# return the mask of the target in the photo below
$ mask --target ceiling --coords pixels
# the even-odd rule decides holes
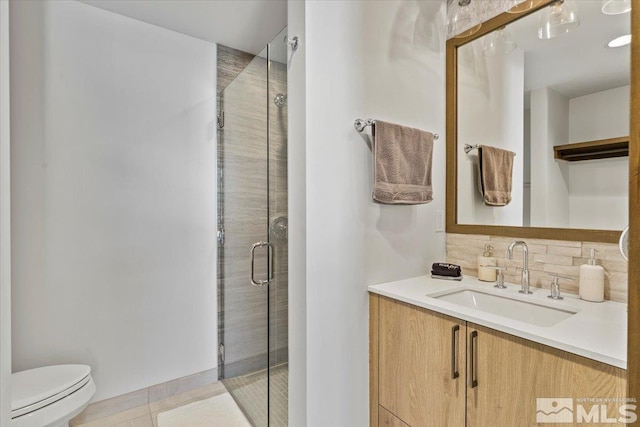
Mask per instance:
[[[547,86],[569,98],[580,96],[629,84],[630,74],[630,47],[608,48],[607,43],[614,38],[630,32],[630,13],[612,16],[604,15],[601,11],[602,2],[597,0],[566,1],[571,7],[575,7],[581,23],[579,27],[567,33],[550,40],[540,40],[537,36],[542,10],[515,22],[507,27],[515,43],[525,51],[525,92]]]
[[[257,55],[286,25],[287,15],[287,0],[126,0],[79,0],[85,3],[106,10],[211,42],[217,43]]]

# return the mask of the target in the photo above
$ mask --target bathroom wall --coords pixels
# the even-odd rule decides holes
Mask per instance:
[[[575,162],[559,161],[553,158],[553,147],[559,145],[625,136],[629,134],[629,86],[618,88],[570,99],[549,88],[541,88],[531,92],[531,140],[537,142],[531,146],[531,164],[536,166],[531,171],[531,225],[578,228],[623,230],[628,221],[628,157]]]
[[[445,128],[444,41],[445,3],[440,1],[328,2],[307,1],[305,5],[305,34],[297,34],[290,28],[290,35],[300,35],[306,54],[306,110],[300,111],[290,105],[290,123],[306,119],[306,141],[291,137],[289,145],[305,144],[305,170],[295,169],[288,181],[306,180],[306,196],[297,191],[289,197],[296,212],[305,203],[306,229],[304,237],[292,236],[290,264],[294,265],[293,253],[306,238],[306,283],[291,280],[290,289],[305,285],[306,314],[295,312],[296,319],[303,314],[306,321],[306,349],[293,353],[300,359],[291,360],[292,379],[295,363],[306,363],[306,426],[363,426],[368,424],[368,306],[367,285],[424,275],[432,263],[444,259],[444,233],[435,233],[436,212],[445,208]],[[358,117],[382,119],[428,130],[441,135],[435,145],[433,162],[434,202],[420,206],[388,206],[372,203],[371,196],[373,178],[372,156],[367,137],[356,132],[352,124]],[[292,408],[296,392],[292,387]]]
[[[554,159],[553,152],[553,146],[567,143],[569,132],[569,99],[549,88],[542,88],[531,91],[531,101],[530,105],[531,129],[531,226],[538,227],[570,227],[569,210],[569,167],[568,162],[561,162]]]
[[[569,221],[572,228],[622,230],[628,225],[629,218],[629,162],[628,157],[620,158],[604,159],[576,162],[569,165]]]
[[[300,43],[294,53],[289,46],[287,55],[288,131],[288,160],[287,164],[288,184],[289,241],[288,274],[288,297],[289,301],[288,324],[289,350],[289,426],[305,426],[307,422],[307,301],[306,275],[307,269],[306,260],[307,230],[306,211],[306,44],[305,17],[306,1],[289,1],[287,5],[287,26],[289,37],[298,36]]]
[[[598,92],[570,99],[569,104],[569,143],[574,143],[625,136],[629,136],[629,120],[630,86],[626,85],[618,88]]]
[[[628,223],[628,205],[629,194],[628,189],[629,161],[628,157],[573,162],[568,165],[569,173],[569,220],[571,227],[580,228],[613,229],[622,230]],[[626,86],[574,98],[569,101],[569,143],[574,143],[625,136],[629,136],[629,107],[630,87]]]
[[[98,389],[95,401],[216,367],[216,313],[215,170],[216,58],[215,45],[76,2],[11,2],[12,176],[13,370],[58,363],[85,363],[91,365]]]
[[[523,130],[524,128],[523,167],[524,171],[523,186],[523,226],[530,226],[531,218],[531,162],[526,160],[531,158],[531,115],[529,106],[525,105],[524,118],[524,123]]]
[[[0,2],[0,425],[9,425],[10,421],[11,401],[11,289],[10,204],[10,112],[9,93],[10,89],[9,72],[9,2]]]
[[[459,49],[458,64],[458,165],[457,208],[458,222],[462,224],[506,225],[521,226],[523,222],[523,192],[518,189],[523,188],[524,170],[524,129],[522,106],[524,105],[524,52],[518,48],[508,55],[485,56],[483,53],[484,39],[479,39]],[[488,145],[510,150],[516,154],[513,160],[513,166],[512,199],[508,205],[500,208],[485,205],[479,191],[478,158],[478,150],[465,153],[464,144],[477,145]]]
[[[511,283],[519,283],[522,266],[522,250],[515,249],[513,260],[508,260],[506,254],[509,244],[516,240],[526,240],[529,250],[530,282],[532,286],[548,290],[551,282],[550,272],[572,277],[574,281],[560,280],[562,292],[578,294],[579,266],[588,262],[590,249],[595,248],[598,252],[596,253],[597,263],[605,267],[605,299],[627,303],[627,263],[622,257],[616,244],[585,242],[548,240],[481,235],[468,235],[447,233],[447,261],[462,266],[464,275],[477,276],[477,256],[482,254],[485,244],[491,244],[494,249],[493,253],[497,260],[497,265],[506,268],[505,281]]]

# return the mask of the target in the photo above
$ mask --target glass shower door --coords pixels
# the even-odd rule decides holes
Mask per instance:
[[[268,91],[269,137],[269,240],[273,255],[273,277],[269,286],[269,345],[270,355],[268,376],[269,398],[269,426],[288,426],[288,229],[287,153],[287,45],[284,41],[287,35],[286,28],[269,45]]]
[[[286,104],[286,66],[273,64],[271,59],[272,43],[249,63],[219,95],[218,168],[218,216],[219,220],[218,271],[218,314],[220,347],[219,362],[219,376],[251,424],[255,426],[286,426],[287,402],[286,396],[287,324],[286,275]],[[276,390],[272,368],[280,368]],[[276,104],[274,90],[282,90]],[[279,416],[275,419],[271,413],[277,409]],[[275,43],[283,44],[282,39],[276,38]],[[277,73],[279,83],[274,82]]]

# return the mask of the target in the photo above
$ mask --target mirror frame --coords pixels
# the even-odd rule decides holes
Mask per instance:
[[[630,100],[631,104],[629,154],[630,165],[629,186],[629,222],[630,226],[629,239],[628,288],[627,351],[627,363],[628,397],[640,399],[640,359],[638,355],[640,351],[640,286],[635,286],[640,280],[640,237],[638,233],[640,229],[640,145],[640,83],[640,44],[636,43],[640,36],[640,7],[634,2],[631,14],[631,31],[632,35],[631,52],[631,69]]]
[[[528,227],[464,224],[457,224],[457,125],[458,121],[457,94],[457,49],[462,46],[479,38],[497,29],[520,19],[548,6],[557,0],[544,0],[539,4],[521,13],[511,13],[505,12],[483,23],[479,31],[471,35],[447,40],[446,47],[446,133],[447,137],[446,148],[446,232],[460,234],[477,234],[513,237],[612,243],[617,243],[622,230],[607,230],[560,228]]]

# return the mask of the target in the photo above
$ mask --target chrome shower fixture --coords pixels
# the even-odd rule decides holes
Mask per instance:
[[[285,35],[284,38],[284,43],[290,45],[293,51],[297,50],[299,44],[299,40],[298,36],[294,36],[293,38],[289,39],[288,35]]]
[[[287,95],[283,94],[277,94],[274,98],[274,102],[277,107],[281,108],[285,106],[287,101]]]

